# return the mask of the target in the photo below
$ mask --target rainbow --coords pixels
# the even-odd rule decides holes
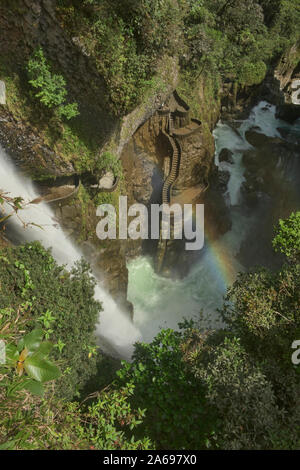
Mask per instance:
[[[232,285],[236,279],[238,270],[238,264],[235,260],[233,256],[225,245],[221,239],[216,239],[213,228],[206,222],[204,228],[205,236],[204,249],[208,250],[209,256],[209,262],[211,270],[215,273],[216,277],[222,282],[222,288],[225,292],[228,287]],[[195,207],[193,207],[193,218],[195,221]]]
[[[224,285],[224,289],[226,289],[233,284],[235,280],[237,275],[237,271],[234,265],[234,261],[231,256],[227,251],[222,242],[218,240],[210,241],[209,237],[206,237],[205,244],[210,253],[211,257],[211,267],[220,273]]]

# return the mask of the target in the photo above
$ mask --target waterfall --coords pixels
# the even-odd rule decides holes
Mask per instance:
[[[65,265],[68,269],[83,256],[79,248],[72,243],[64,233],[51,208],[45,203],[33,205],[27,203],[39,196],[29,178],[23,175],[17,170],[4,150],[0,146],[0,189],[6,192],[11,197],[23,197],[25,208],[19,212],[20,218],[14,215],[9,219],[8,226],[12,228],[13,242],[38,241],[46,248],[51,248],[53,256],[60,265]],[[95,288],[95,299],[102,303],[103,310],[99,316],[99,322],[96,327],[96,334],[98,342],[102,349],[111,354],[127,359],[131,358],[135,342],[141,339],[141,335],[139,331],[133,324],[126,314],[122,312],[110,295],[97,284]],[[11,213],[11,208],[7,204],[4,208],[5,213]],[[37,224],[24,227],[24,224]]]
[[[251,242],[255,249],[259,246],[261,237],[268,229],[265,218],[258,213],[249,214],[240,195],[241,186],[244,180],[244,169],[242,158],[244,151],[252,148],[245,138],[246,131],[254,127],[266,136],[279,137],[278,128],[284,128],[289,134],[288,140],[299,140],[300,119],[292,125],[275,118],[275,106],[262,102],[254,107],[248,118],[235,124],[239,124],[238,128],[225,123],[219,123],[214,132],[216,147],[215,162],[220,169],[229,171],[228,198],[233,228],[218,240],[210,240],[207,231],[205,245],[197,261],[186,278],[182,280],[167,279],[155,273],[151,258],[140,257],[131,261],[128,265],[129,273],[128,300],[134,304],[134,325],[130,320],[119,308],[111,297],[97,284],[95,291],[95,298],[102,302],[104,310],[100,315],[100,321],[96,331],[99,343],[105,351],[129,359],[133,351],[133,344],[142,337],[143,341],[151,341],[161,328],[177,328],[178,323],[185,318],[199,320],[199,311],[203,311],[205,317],[202,321],[202,326],[208,323],[216,327],[219,320],[215,310],[221,306],[226,289],[232,282],[237,272],[245,269],[238,256],[241,245],[253,232],[255,236]],[[9,224],[13,226],[13,235],[16,242],[39,240],[45,248],[51,247],[53,255],[59,264],[65,264],[69,269],[83,254],[65,235],[49,206],[42,203],[37,205],[28,205],[20,213],[25,222],[33,222],[45,228],[31,227],[23,228],[22,223],[14,216]],[[38,196],[30,180],[18,172],[0,146],[0,188],[15,196],[21,196],[27,203]],[[286,181],[296,188],[297,204],[300,199],[298,179],[300,166],[298,157],[287,162],[282,175],[282,182]],[[219,153],[224,147],[232,151],[233,164],[219,161]],[[279,195],[287,199],[283,187]]]

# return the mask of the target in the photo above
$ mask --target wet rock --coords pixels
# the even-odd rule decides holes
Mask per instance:
[[[279,127],[278,129],[277,127],[277,130],[280,134],[283,139],[288,139],[289,136],[291,132],[289,128],[283,128]]]
[[[288,103],[283,105],[278,106],[276,114],[276,118],[284,120],[292,124],[293,123],[300,117],[300,105],[296,105]]]
[[[226,170],[221,170],[223,171],[218,171],[217,186],[221,193],[225,193],[227,190],[228,183],[230,178],[230,172]]]
[[[252,170],[254,169],[258,169],[261,164],[258,152],[255,150],[248,150],[243,153],[242,162],[245,167]]]
[[[223,148],[220,153],[219,156],[219,161],[222,162],[226,162],[230,164],[233,164],[234,162],[233,157],[232,159],[233,153],[233,152],[226,148]]]
[[[205,193],[203,202],[205,206],[205,227],[209,228],[210,237],[215,239],[224,234],[231,229],[232,225],[231,217],[230,216],[230,212],[225,200],[224,195],[220,190],[219,183],[219,173],[216,168],[211,175],[209,188]],[[227,183],[226,186],[227,189]]]
[[[262,177],[256,177],[258,178],[254,178],[248,179],[242,183],[241,188],[241,194],[243,198],[244,202],[248,207],[252,208],[256,206],[264,196],[264,192],[260,189],[264,188],[264,181]]]
[[[284,128],[280,127],[276,130],[280,133],[281,137],[291,143],[295,144],[296,146],[300,146],[300,137],[298,132],[294,131],[293,131],[289,128]]]
[[[272,141],[258,149],[245,151],[243,155],[243,164],[249,172],[251,172],[254,176],[258,172],[264,171],[265,177],[267,181],[273,171],[282,169],[286,167],[293,156],[296,151],[297,153],[297,147],[292,143],[285,142],[281,140],[277,144]]]

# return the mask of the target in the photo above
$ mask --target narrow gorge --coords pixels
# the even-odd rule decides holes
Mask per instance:
[[[0,0],[0,385],[0,406],[4,416],[0,418],[0,449],[87,449],[91,450],[206,449],[300,449],[300,426],[298,348],[299,339],[300,107],[300,10],[297,0],[121,0]],[[187,250],[197,239],[201,212],[203,247]],[[126,198],[126,227],[121,227]],[[127,228],[135,219],[135,237]]]

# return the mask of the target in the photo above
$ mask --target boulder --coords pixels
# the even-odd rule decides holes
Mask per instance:
[[[225,170],[223,171],[219,171],[218,174],[218,182],[217,184],[219,189],[221,193],[225,193],[227,190],[228,183],[230,178],[230,172]]]
[[[99,181],[99,187],[105,189],[111,189],[113,186],[115,182],[115,178],[113,173],[110,171],[109,170]]]
[[[219,162],[226,162],[230,164],[232,164],[234,163],[233,156],[233,152],[226,148],[223,148],[220,153],[219,156]]]
[[[282,139],[281,139],[277,137],[270,137],[263,134],[253,129],[249,129],[251,130],[246,131],[245,135],[246,139],[252,146],[257,147],[261,147],[268,144],[273,143],[277,144],[282,142]]]

